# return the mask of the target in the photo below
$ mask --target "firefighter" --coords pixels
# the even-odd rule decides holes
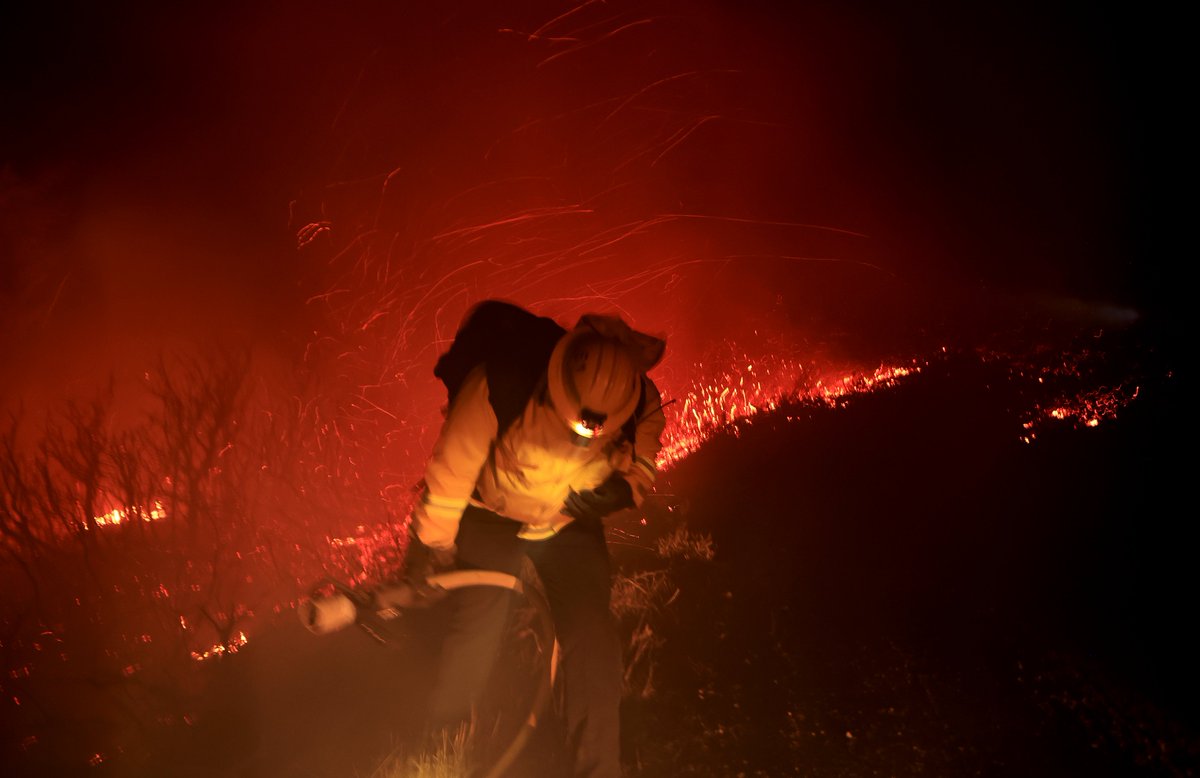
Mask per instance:
[[[658,391],[645,373],[661,359],[665,341],[635,331],[618,317],[589,314],[557,340],[524,405],[492,395],[509,390],[495,361],[472,368],[453,398],[426,468],[422,498],[414,509],[407,571],[414,581],[451,569],[488,569],[518,575],[525,556],[531,560],[545,589],[561,650],[560,681],[563,687],[563,718],[574,775],[610,778],[620,775],[619,706],[623,674],[622,650],[610,612],[610,562],[601,519],[615,512],[640,505],[655,480],[655,461],[665,423]],[[452,613],[431,698],[430,723],[436,727],[466,721],[495,664],[512,598],[503,590],[473,586],[452,593]],[[503,407],[520,408],[514,419],[503,418]]]

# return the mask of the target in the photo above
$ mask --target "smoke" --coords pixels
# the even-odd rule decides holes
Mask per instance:
[[[871,362],[977,325],[974,312],[1038,295],[1128,303],[1130,270],[1118,254],[1137,238],[1116,188],[1127,180],[1127,123],[1106,121],[1128,109],[1126,92],[1104,87],[1110,29],[1040,12],[1034,25],[1020,7],[969,12],[947,3],[917,11],[711,3],[534,3],[515,8],[465,1],[428,7],[265,3],[250,11],[215,7],[204,15],[130,5],[103,16],[26,27],[26,45],[13,50],[15,72],[39,76],[46,89],[15,92],[8,191],[25,191],[26,213],[53,214],[54,223],[19,216],[5,228],[22,247],[6,253],[8,385],[41,394],[76,393],[111,373],[138,377],[153,353],[218,338],[248,342],[286,362],[306,355],[351,385],[386,387],[368,400],[405,417],[413,387],[430,386],[420,403],[437,402],[428,369],[471,303],[504,296],[568,323],[587,310],[617,312],[670,340],[665,373],[682,379],[699,362],[731,348]],[[320,223],[318,239],[296,251],[296,232]],[[1075,321],[1077,310],[1033,305],[1033,309]],[[30,235],[53,250],[39,253],[25,246]],[[53,191],[37,183],[56,172]]]

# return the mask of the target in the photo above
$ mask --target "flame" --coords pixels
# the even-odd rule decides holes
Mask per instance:
[[[906,364],[882,365],[870,372],[857,370],[842,372],[830,380],[819,377],[815,370],[796,360],[776,359],[754,360],[743,358],[736,367],[722,371],[710,380],[693,383],[683,397],[682,409],[668,423],[664,436],[664,445],[657,458],[657,466],[666,470],[697,450],[716,433],[736,426],[739,421],[748,422],[761,413],[774,411],[785,405],[810,402],[833,406],[849,395],[869,392],[894,386],[901,380],[920,372],[924,364],[915,360]]]
[[[1045,419],[1068,423],[1075,427],[1097,428],[1102,422],[1116,419],[1119,411],[1135,400],[1140,392],[1140,386],[1135,385],[1131,388],[1123,386],[1105,387],[1096,390],[1084,391],[1073,397],[1060,398],[1049,406],[1035,409],[1034,415],[1023,422],[1023,427],[1031,432],[1021,438],[1024,443],[1031,443],[1037,436],[1033,430]]]
[[[116,526],[128,522],[133,519],[139,519],[145,522],[158,521],[166,518],[167,514],[162,501],[155,501],[154,506],[148,510],[144,507],[116,508],[103,514],[93,517],[96,526]]]

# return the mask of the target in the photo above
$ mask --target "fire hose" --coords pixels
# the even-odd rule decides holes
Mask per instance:
[[[366,591],[355,590],[334,579],[323,579],[297,608],[302,623],[314,634],[324,635],[356,624],[378,642],[387,643],[381,624],[400,618],[406,609],[430,607],[430,597],[407,582]],[[558,646],[554,639],[553,622],[548,604],[539,590],[524,585],[519,578],[505,573],[479,570],[465,570],[438,574],[427,579],[426,586],[429,590],[447,592],[471,586],[487,586],[509,590],[525,597],[535,610],[545,643],[551,650],[542,650],[537,683],[528,715],[511,743],[490,767],[475,774],[480,778],[499,778],[508,770],[535,730],[550,701],[555,675]],[[333,594],[321,595],[330,588]]]

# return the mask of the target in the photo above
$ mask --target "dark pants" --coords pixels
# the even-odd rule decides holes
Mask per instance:
[[[547,541],[526,541],[517,537],[520,523],[472,506],[465,511],[456,540],[460,569],[487,569],[518,575],[525,555],[532,560],[544,587],[554,619],[557,639],[561,649],[560,679],[564,700],[563,714],[575,775],[597,778],[619,777],[619,707],[623,673],[620,642],[609,610],[611,579],[610,562],[601,524],[582,526],[575,522]],[[431,719],[439,724],[465,719],[488,679],[503,639],[512,594],[492,587],[468,587],[452,593],[453,613],[431,702]]]

